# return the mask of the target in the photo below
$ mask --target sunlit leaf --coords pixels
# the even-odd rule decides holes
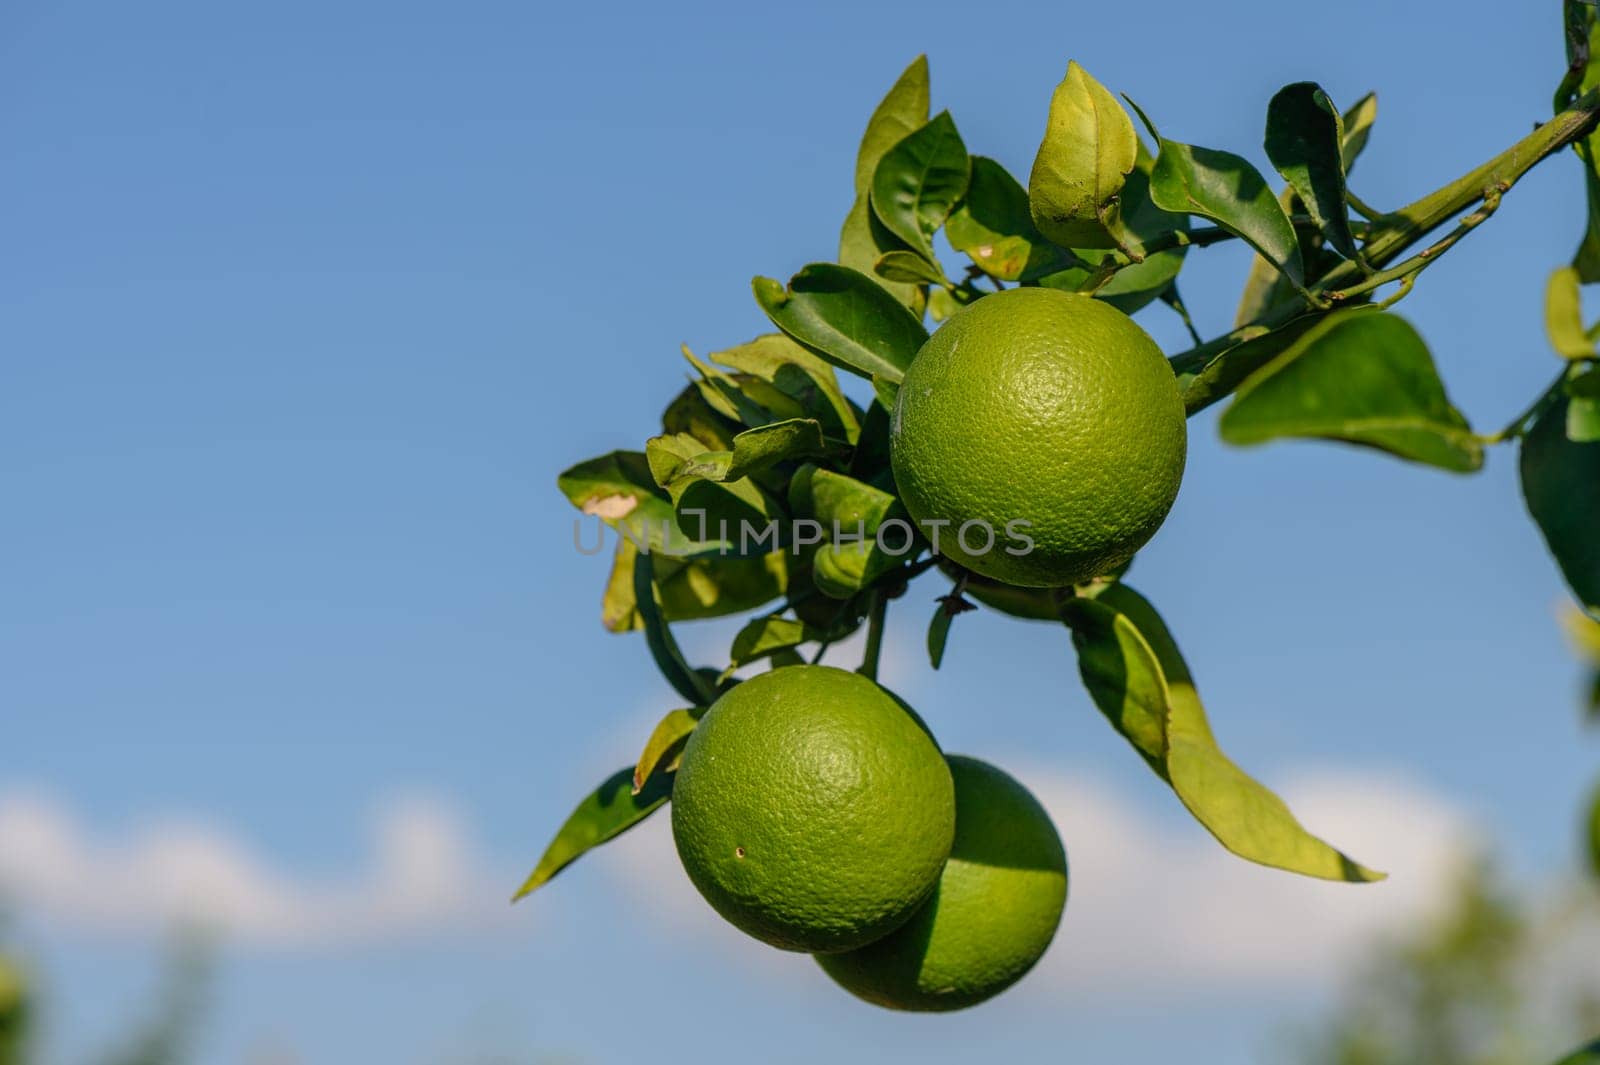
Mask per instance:
[[[710,361],[766,382],[799,405],[804,416],[817,419],[825,434],[852,443],[856,440],[858,428],[855,412],[841,391],[833,366],[781,333],[763,335],[736,347],[712,353]],[[728,443],[716,447],[731,449],[731,435]]]
[[[856,271],[833,264],[817,263],[808,265],[792,278],[787,289],[775,280],[757,277],[752,283],[756,298],[769,317],[784,333],[828,361],[866,377],[881,376],[897,383],[928,335],[921,322],[870,279]]]
[[[1341,441],[1379,449],[1403,458],[1462,473],[1482,468],[1483,445],[1448,399],[1429,352],[1415,329],[1396,315],[1363,307],[1332,313],[1316,323],[1239,387],[1235,400],[1219,421],[1223,438],[1233,444],[1254,444],[1287,437],[1307,437]]]
[[[873,271],[878,277],[890,280],[923,284],[944,285],[946,281],[942,268],[923,254],[908,250],[896,250],[884,253],[873,265]]]
[[[789,502],[793,513],[820,522],[827,540],[813,558],[813,578],[818,590],[835,599],[848,599],[914,552],[915,532],[897,496],[842,474],[809,466],[802,468],[791,483]],[[883,523],[892,519],[905,524],[903,531],[897,526],[881,545],[877,535]]]
[[[707,708],[697,707],[689,709],[675,709],[664,716],[649,736],[634,769],[632,779],[632,793],[637,796],[659,775],[675,771],[677,760],[689,736]]]
[[[1189,145],[1163,138],[1142,111],[1138,112],[1158,142],[1158,153],[1150,178],[1150,195],[1155,204],[1168,212],[1194,214],[1208,219],[1244,240],[1298,286],[1305,282],[1298,240],[1288,215],[1258,170],[1246,160],[1232,153]]]
[[[672,498],[654,481],[646,454],[630,451],[616,451],[571,467],[558,476],[558,487],[582,513],[596,518],[637,542],[679,557],[716,549],[719,545],[689,540],[678,531]]]
[[[776,616],[755,618],[745,625],[735,637],[730,652],[730,666],[728,672],[753,662],[822,638],[822,634],[801,620]]]
[[[1167,781],[1195,818],[1231,852],[1257,863],[1323,879],[1362,882],[1383,879],[1306,831],[1278,796],[1246,774],[1218,748],[1187,667],[1163,621],[1147,601],[1125,585],[1112,584],[1094,597],[1068,600],[1062,614],[1071,631],[1083,680],[1098,707],[1158,774]]]
[[[1032,220],[1027,190],[1000,164],[984,156],[972,156],[969,187],[964,200],[948,220],[944,230],[952,248],[969,256],[975,264],[991,276],[1007,281],[1036,277],[1070,265],[1071,255],[1043,237]],[[948,312],[935,311],[936,318],[948,317]],[[933,292],[929,299],[939,298],[940,293]]]
[[[1592,612],[1600,612],[1600,442],[1573,442],[1566,433],[1567,405],[1570,401],[1564,396],[1543,411],[1522,438],[1519,464],[1524,500],[1574,595]]]
[[[1576,1051],[1555,1065],[1600,1065],[1600,1039]],[[1597,850],[1595,861],[1596,865],[1597,875],[1600,875],[1600,850]],[[1600,805],[1597,805],[1596,812],[1600,816]]]
[[[1112,279],[1093,292],[1095,297],[1131,316],[1170,289],[1182,266],[1187,249],[1181,246],[1120,268]],[[1155,160],[1141,143],[1135,169],[1129,173],[1120,198],[1121,221],[1125,238],[1132,244],[1142,245],[1163,235],[1191,229],[1188,216],[1164,211],[1152,202],[1149,195],[1149,174]],[[1110,251],[1080,248],[1072,252],[1082,263],[1040,278],[1040,285],[1071,291],[1078,290]]]
[[[520,900],[544,885],[572,862],[590,850],[617,837],[639,823],[667,802],[671,793],[672,779],[670,774],[657,774],[639,794],[633,794],[632,784],[634,771],[632,767],[617,771],[580,803],[564,823],[528,878],[514,896],[513,901]]]
[[[1341,116],[1321,87],[1309,81],[1291,84],[1276,93],[1269,104],[1264,148],[1271,162],[1298,195],[1307,212],[1332,247],[1347,259],[1356,257],[1356,245],[1349,226],[1343,158],[1345,136]]]
[[[1135,166],[1138,144],[1130,118],[1114,96],[1074,61],[1052,95],[1045,133],[1030,173],[1028,191],[1031,213],[1039,232],[1064,248],[1106,248],[1120,245],[1119,197],[1128,174]]]
[[[966,192],[970,165],[966,148],[948,111],[943,112],[896,144],[878,161],[872,180],[870,199],[874,211],[882,224],[914,250],[933,262],[932,238]]]
[[[881,255],[903,246],[876,218],[869,203],[871,181],[879,161],[896,144],[928,121],[930,100],[928,65],[925,56],[918,56],[903,72],[872,114],[858,150],[854,183],[855,201],[841,229],[839,263],[867,275],[873,275],[873,265]],[[902,303],[920,316],[924,304],[923,287],[873,278]]]
[[[1341,144],[1341,162],[1347,176],[1369,141],[1371,130],[1376,120],[1378,111],[1378,101],[1375,93],[1367,93],[1342,115],[1343,138]]]
[[[788,585],[790,555],[781,550],[746,558],[731,554],[709,554],[686,559],[654,554],[654,574],[663,616],[668,621],[694,620],[742,613],[762,606],[784,595]],[[602,622],[612,632],[628,632],[643,628],[634,595],[633,566],[638,550],[630,540],[619,538],[612,569],[608,578],[602,604]]]
[[[1549,341],[1557,353],[1568,360],[1593,359],[1597,357],[1596,345],[1586,334],[1582,319],[1579,277],[1576,267],[1561,267],[1552,273],[1547,284],[1545,304],[1545,323]]]

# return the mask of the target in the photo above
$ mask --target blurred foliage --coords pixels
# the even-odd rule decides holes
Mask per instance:
[[[193,1040],[199,1026],[211,977],[213,948],[209,937],[194,931],[181,931],[170,945],[160,989],[146,1017],[116,1036],[107,1050],[93,1059],[99,1065],[177,1065],[192,1060]],[[0,953],[0,1065],[30,1065],[40,1060],[35,1030],[38,1008],[37,986],[17,960]]]
[[[1448,910],[1409,935],[1380,946],[1351,974],[1342,1000],[1328,1021],[1298,1038],[1288,1059],[1308,1065],[1530,1065],[1555,1036],[1571,1043],[1600,1031],[1600,967],[1587,981],[1569,982],[1544,993],[1539,971],[1543,946],[1560,940],[1574,919],[1600,916],[1592,896],[1552,912],[1537,911],[1501,890],[1487,864],[1479,863],[1463,872]]]

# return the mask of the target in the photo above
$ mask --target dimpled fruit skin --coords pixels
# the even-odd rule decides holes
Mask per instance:
[[[837,982],[863,1000],[888,1008],[917,1011],[947,1011],[968,1007],[993,997],[1019,980],[1041,958],[1056,932],[1066,902],[1068,881],[1066,853],[1046,811],[1022,785],[1001,770],[975,759],[952,755],[949,760],[956,787],[957,827],[953,849],[934,896],[905,925],[887,937],[856,951],[817,957],[823,969]]]
[[[949,520],[939,531],[939,551],[973,572],[1022,587],[1051,587],[1077,583],[1107,572],[1129,559],[1159,528],[1176,498],[1187,456],[1185,411],[1173,372],[1158,347],[1130,318],[1099,300],[1051,289],[1016,288],[985,297],[948,320],[920,349],[902,381],[892,420],[891,457],[897,488],[908,510],[928,536],[928,520]],[[1007,522],[1029,520],[1034,549],[1023,556],[1005,552],[1025,546],[1007,536]],[[996,541],[986,552],[984,526],[972,526],[965,551],[955,535],[964,522],[985,521]]]
[[[671,803],[673,835],[685,870],[701,894],[728,921],[754,937],[784,949],[812,952],[850,950],[883,936],[904,922],[931,893],[951,848],[955,816],[953,782],[942,753],[915,714],[868,678],[826,666],[791,666],[755,676],[720,697],[691,734],[676,775]]]

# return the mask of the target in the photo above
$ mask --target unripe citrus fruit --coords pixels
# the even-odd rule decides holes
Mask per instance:
[[[823,969],[837,982],[861,999],[889,1008],[919,1011],[944,1011],[964,1008],[991,998],[1016,982],[1042,957],[1058,927],[1067,896],[1068,876],[1065,850],[1045,810],[1021,784],[997,768],[972,758],[953,756],[948,759],[955,783],[957,812],[955,843],[934,895],[906,924],[886,937],[852,952],[817,957]]]
[[[931,893],[952,845],[955,811],[952,776],[938,747],[913,712],[869,679],[829,666],[792,666],[757,675],[718,698],[689,737],[672,791],[672,828],[679,855],[692,883],[722,916],[747,933],[780,948],[812,952],[851,950],[886,934],[904,922]]]
[[[1059,587],[1096,577],[1127,561],[1159,528],[1176,498],[1186,458],[1185,411],[1173,372],[1154,341],[1126,315],[1097,299],[1045,288],[1016,288],[985,297],[945,322],[919,350],[900,386],[891,428],[891,461],[899,494],[925,536],[937,529],[939,553],[984,576],[1024,587]]]

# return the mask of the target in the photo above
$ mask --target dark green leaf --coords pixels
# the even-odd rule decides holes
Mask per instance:
[[[1220,423],[1223,438],[1233,444],[1255,444],[1288,436],[1337,440],[1379,449],[1407,459],[1458,472],[1471,472],[1483,466],[1483,444],[1449,401],[1423,340],[1407,322],[1395,315],[1366,308],[1355,308],[1326,315],[1242,384]]]
[[[777,421],[803,416],[805,412],[800,403],[763,378],[747,374],[728,374],[698,357],[685,345],[681,349],[683,355],[701,376],[697,384],[706,403],[718,413],[747,427],[758,427]]]
[[[921,253],[908,250],[895,250],[884,253],[873,265],[873,271],[877,276],[888,280],[924,284],[942,285],[946,283],[942,268]]]
[[[1346,176],[1350,173],[1357,159],[1367,145],[1372,127],[1377,117],[1377,96],[1373,93],[1367,93],[1343,114],[1341,122],[1343,129],[1341,148],[1341,162]]]
[[[1043,238],[1032,220],[1027,191],[1001,164],[982,156],[972,156],[969,186],[964,200],[946,222],[945,233],[953,248],[969,256],[973,262],[991,276],[1008,281],[1036,277],[1070,265],[1071,255]]]
[[[1322,314],[1310,313],[1270,331],[1258,326],[1255,335],[1217,354],[1195,375],[1182,382],[1186,409],[1191,416],[1229,395],[1248,377],[1272,361],[1322,319]]]
[[[633,767],[620,770],[610,777],[580,803],[563,825],[528,878],[512,899],[517,901],[538,889],[584,853],[626,832],[667,802],[671,792],[671,774],[659,774],[637,795],[632,793]]]
[[[1062,610],[1078,652],[1080,673],[1095,703],[1152,768],[1166,781],[1197,820],[1233,853],[1257,863],[1323,879],[1363,882],[1383,879],[1307,832],[1277,796],[1242,771],[1218,748],[1189,671],[1162,619],[1150,604],[1125,584],[1112,584],[1093,598],[1069,599]]]
[[[874,212],[888,230],[930,261],[934,258],[931,239],[966,192],[969,168],[966,148],[948,111],[943,112],[896,144],[881,158],[873,174],[870,197]]]
[[[1597,358],[1595,343],[1588,338],[1582,322],[1579,277],[1576,267],[1561,267],[1552,273],[1547,284],[1545,306],[1545,322],[1548,338],[1555,351],[1564,358],[1572,360]]]
[[[681,696],[697,706],[708,706],[717,697],[714,688],[694,670],[689,667],[671,633],[669,624],[664,616],[654,583],[652,554],[642,551],[634,558],[633,573],[635,603],[649,648],[660,673]]]
[[[869,121],[858,151],[854,181],[855,200],[842,228],[840,239],[839,263],[867,275],[872,274],[874,264],[882,254],[900,247],[901,243],[876,220],[869,202],[872,177],[880,160],[893,146],[926,123],[929,116],[929,77],[926,56],[918,56],[902,74],[875,110]],[[918,285],[882,281],[877,281],[900,302],[920,316],[924,302],[923,289]]]
[[[1064,248],[1103,248],[1119,246],[1122,236],[1119,214],[1119,196],[1128,173],[1135,167],[1138,143],[1130,118],[1114,96],[1074,61],[1052,96],[1045,134],[1031,170],[1028,191],[1032,217],[1040,233]]]
[[[752,284],[758,302],[774,323],[786,334],[828,361],[866,377],[881,376],[897,383],[928,335],[922,324],[872,280],[853,270],[833,264],[815,263],[805,267],[791,279],[788,289],[771,279],[757,277]]]
[[[937,671],[941,666],[953,618],[952,614],[947,611],[941,603],[931,619],[927,635],[927,646],[931,667]]]
[[[702,706],[689,709],[676,709],[666,714],[651,733],[635,766],[632,778],[632,794],[637,795],[659,775],[675,771],[677,761],[690,734],[706,711]]]
[[[1298,195],[1307,212],[1332,247],[1346,258],[1356,258],[1356,245],[1349,226],[1342,155],[1345,136],[1341,116],[1321,87],[1312,82],[1300,82],[1283,87],[1269,103],[1264,149],[1272,163]]]
[[[1523,494],[1529,510],[1575,596],[1592,612],[1600,611],[1600,442],[1575,443],[1566,434],[1568,398],[1563,397],[1545,409],[1526,433],[1521,442],[1520,469]]]
[[[782,550],[754,557],[715,554],[683,559],[654,554],[654,576],[663,615],[669,622],[725,616],[758,608],[784,594],[789,582],[789,555]],[[634,593],[633,568],[638,549],[628,539],[620,539],[603,599],[601,616],[606,628],[614,632],[627,632],[642,628]]]
[[[819,639],[821,635],[810,626],[797,619],[770,616],[754,619],[746,624],[735,637],[730,653],[730,666],[725,675],[742,666]]]
[[[1229,153],[1163,139],[1140,110],[1160,148],[1150,177],[1150,194],[1154,203],[1166,211],[1202,216],[1243,239],[1296,285],[1304,285],[1304,275],[1298,240],[1289,217],[1257,169],[1245,159]]]
[[[820,591],[833,598],[846,600],[913,553],[906,543],[910,533],[896,527],[885,540],[897,553],[892,554],[878,543],[877,534],[881,524],[894,518],[910,527],[909,519],[896,496],[844,475],[808,466],[797,473],[791,484],[789,503],[795,514],[819,521],[827,540],[813,558],[813,580]]]

